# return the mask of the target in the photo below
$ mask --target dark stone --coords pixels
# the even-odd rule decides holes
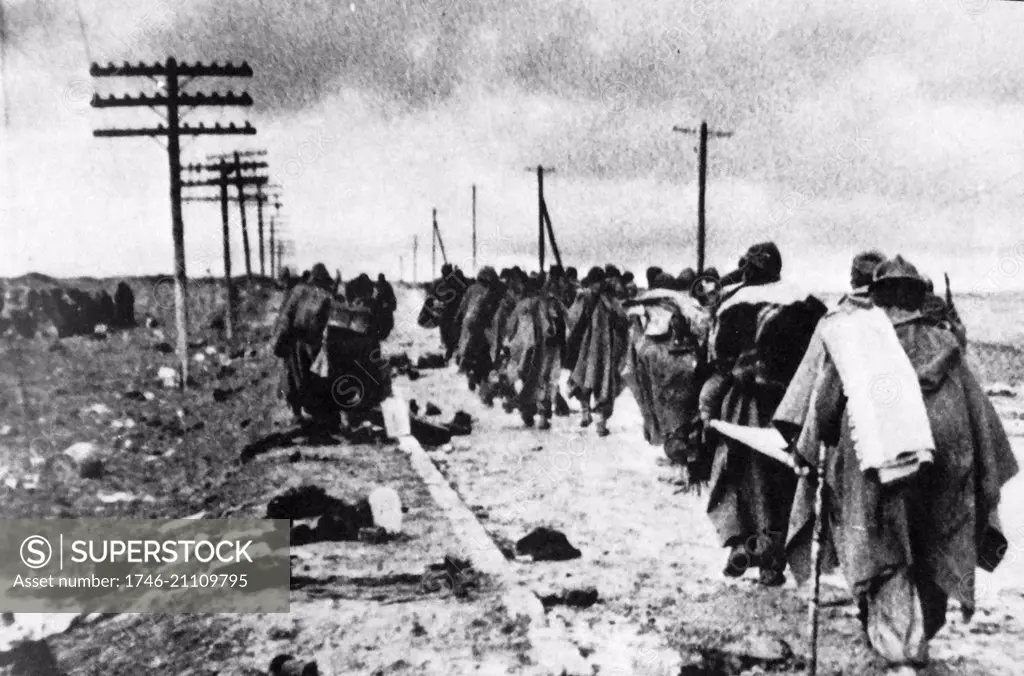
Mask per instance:
[[[294,519],[315,518],[328,513],[340,501],[328,495],[321,487],[305,485],[289,490],[271,499],[267,506],[266,519]]]
[[[290,546],[300,546],[312,543],[317,541],[315,535],[314,530],[309,526],[305,524],[300,524],[291,528],[290,535]]]
[[[440,446],[449,442],[453,433],[447,427],[441,426],[428,422],[417,416],[410,416],[410,429],[411,433],[422,445],[429,446]]]
[[[453,436],[464,436],[472,434],[472,417],[467,413],[461,410],[456,412],[452,420],[446,426]]]
[[[214,388],[212,395],[215,402],[223,402],[227,400],[233,393],[231,389]]]
[[[535,528],[535,529],[516,543],[516,552],[521,555],[531,555],[534,561],[564,561],[581,557],[581,551],[572,546],[565,535],[559,531],[545,527]]]
[[[126,400],[140,401],[144,401],[146,399],[142,391],[136,390],[130,390],[122,393],[122,398]]]
[[[1,663],[12,667],[8,673],[12,676],[61,676],[62,672],[58,669],[56,660],[52,651],[45,640],[23,642],[16,646],[10,651],[0,656]]]
[[[429,353],[419,357],[415,366],[420,369],[433,369],[442,368],[446,365],[446,361],[444,355],[439,353]]]
[[[596,588],[590,587],[580,589],[574,589],[562,591],[561,593],[545,595],[540,599],[545,608],[549,608],[558,605],[564,605],[569,607],[582,608],[589,608],[597,602],[599,596]]]
[[[315,528],[315,535],[318,540],[325,541],[351,541],[359,539],[359,529],[373,527],[372,512],[368,501],[364,499],[354,505],[350,505],[340,501],[329,512],[320,517]]]
[[[168,342],[164,341],[158,343],[154,345],[154,349],[159,352],[166,354],[173,353],[174,349]]]

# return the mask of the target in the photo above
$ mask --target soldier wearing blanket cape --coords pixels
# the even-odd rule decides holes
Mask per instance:
[[[875,270],[868,303],[843,304],[821,322],[774,419],[779,430],[793,442],[798,463],[816,465],[821,442],[825,444],[823,505],[825,569],[838,562],[858,602],[860,618],[871,646],[885,659],[898,665],[919,665],[927,661],[927,643],[945,623],[948,598],[956,598],[967,620],[975,609],[975,568],[992,571],[1004,555],[1007,542],[1000,532],[997,511],[1001,489],[1019,470],[998,416],[965,361],[960,338],[950,325],[923,312],[927,284],[912,265],[898,256]],[[791,513],[787,554],[798,579],[810,574],[809,555],[814,477],[801,478]]]
[[[582,411],[580,426],[587,427],[592,421],[591,411],[597,414],[596,429],[598,436],[608,436],[607,421],[612,414],[615,400],[623,389],[622,370],[625,359],[628,336],[628,322],[621,304],[626,291],[616,268],[609,265],[605,270],[594,267],[580,284],[587,289],[578,295],[569,315],[570,330],[563,363],[570,371],[569,383],[570,395],[580,400]]]
[[[273,343],[273,354],[283,360],[281,391],[294,416],[295,422],[301,422],[303,409],[311,413],[319,408],[320,394],[317,389],[311,367],[320,350],[324,331],[330,318],[333,282],[323,263],[317,263],[309,274],[308,281],[301,282],[290,291],[280,311],[275,327]]]
[[[675,290],[654,288],[625,303],[630,321],[630,337],[623,376],[634,395],[643,416],[645,441],[653,445],[663,445],[666,456],[675,464],[682,464],[692,455],[690,442],[697,420],[697,401],[703,376],[704,349],[709,313],[689,294]]]
[[[760,583],[772,586],[783,584],[785,563],[783,552],[787,524],[796,481],[790,468],[762,455],[733,440],[719,437],[707,428],[713,418],[751,427],[769,427],[774,412],[809,342],[815,326],[827,309],[816,297],[801,294],[781,281],[782,257],[774,243],[768,242],[752,246],[740,260],[739,269],[722,278],[723,290],[707,340],[709,377],[701,389],[699,409],[704,431],[704,444],[693,444],[703,451],[692,455],[685,462],[691,483],[711,482],[707,511],[718,533],[720,545],[731,549],[724,574],[738,578],[752,565],[760,568]]]
[[[505,287],[492,267],[488,266],[481,269],[475,282],[469,286],[462,298],[456,317],[456,324],[459,328],[459,339],[453,356],[461,372],[466,374],[470,390],[475,391],[479,385],[482,389],[481,394],[486,400],[489,396],[488,377],[493,368],[493,343],[488,341],[488,330],[492,328],[494,316],[506,292]]]
[[[554,400],[558,392],[562,348],[565,341],[565,311],[558,297],[558,285],[546,285],[543,276],[525,279],[522,297],[509,315],[502,332],[503,352],[505,357],[499,367],[499,382],[503,383],[505,391],[512,390],[506,402],[519,409],[522,420],[527,427],[534,426],[534,415],[540,414],[539,430],[549,429]]]

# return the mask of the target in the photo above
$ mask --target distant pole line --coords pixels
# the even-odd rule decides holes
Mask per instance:
[[[260,161],[241,162],[242,153],[230,153],[210,156],[207,164],[190,164],[183,168],[190,172],[216,172],[216,177],[211,179],[188,181],[183,182],[183,187],[218,186],[219,192],[218,197],[196,196],[183,197],[184,202],[194,202],[219,201],[221,206],[222,244],[224,255],[226,305],[225,316],[225,335],[230,341],[234,333],[234,324],[237,314],[237,296],[231,275],[231,261],[229,231],[228,203],[233,201],[243,205],[247,199],[255,199],[259,205],[271,198],[262,192],[263,186],[270,180],[265,176],[257,175],[243,176],[240,181],[236,175],[242,170],[260,170],[268,168],[268,163]],[[240,186],[239,197],[231,198],[228,191],[231,185]],[[244,193],[245,185],[254,185],[259,192],[251,196]]]
[[[94,94],[90,105],[95,108],[136,107],[165,108],[167,124],[149,128],[119,129],[98,129],[93,131],[94,137],[166,137],[169,164],[172,235],[174,254],[175,321],[177,332],[177,354],[180,364],[181,389],[187,388],[188,379],[188,346],[187,277],[185,265],[184,232],[182,213],[182,194],[180,137],[185,136],[216,135],[254,135],[257,131],[248,123],[241,127],[235,125],[193,126],[180,123],[180,108],[194,108],[204,106],[252,106],[253,100],[247,93],[237,95],[233,93],[191,94],[181,92],[181,86],[195,77],[252,77],[253,71],[245,61],[240,66],[178,63],[174,58],[167,58],[164,63],[115,66],[112,62],[105,67],[93,62],[89,70],[92,77],[164,77],[166,84],[166,93],[102,97]]]

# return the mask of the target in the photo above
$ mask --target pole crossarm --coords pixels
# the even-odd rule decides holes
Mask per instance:
[[[265,176],[247,176],[239,178],[229,178],[227,182],[231,184],[254,185],[265,185],[270,179]],[[197,181],[182,181],[181,186],[186,187],[213,186],[220,186],[224,179],[216,178],[218,179],[212,179]]]
[[[185,125],[180,125],[173,133],[180,136],[227,135],[255,135],[257,130],[248,123],[240,127],[232,123],[226,126],[219,124],[209,127],[202,124],[197,126]],[[129,137],[152,136],[169,136],[173,134],[169,129],[161,124],[154,128],[120,129],[102,129],[94,130],[93,135],[97,137]]]
[[[700,134],[700,128],[694,128],[674,126],[672,131],[690,134]],[[727,138],[733,136],[734,132],[730,131],[713,131],[709,130],[708,135],[718,138]]]
[[[192,107],[209,105],[224,106],[253,106],[253,100],[248,93],[237,94],[230,92],[223,94],[215,92],[211,94],[199,93],[179,95],[175,100],[164,94],[149,95],[143,94],[132,96],[126,94],[120,97],[113,95],[105,97],[95,94],[91,101],[91,106],[95,108],[140,107],[166,106],[175,103],[180,106]]]
[[[94,77],[133,77],[137,76],[152,77],[165,76],[169,73],[165,63],[156,62],[150,66],[144,63],[132,64],[125,62],[121,65],[110,63],[104,66],[94,62],[90,68],[90,75]],[[253,77],[252,69],[247,62],[243,61],[240,65],[227,64],[222,66],[215,62],[206,66],[201,62],[190,64],[184,62],[177,64],[174,70],[178,76],[195,77],[211,76],[216,77]]]
[[[200,172],[204,171],[215,172],[233,171],[235,168],[233,163],[231,164],[224,162],[204,164],[192,164],[184,165],[183,169],[193,172]],[[268,168],[268,164],[264,162],[243,162],[239,164],[241,169],[246,170],[254,170]]]

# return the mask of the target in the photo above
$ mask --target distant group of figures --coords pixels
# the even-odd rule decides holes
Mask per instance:
[[[814,491],[820,470],[824,483],[824,566],[840,565],[856,598],[869,645],[892,664],[917,665],[927,661],[927,642],[945,624],[948,599],[955,598],[967,619],[975,611],[974,569],[994,570],[1007,548],[996,517],[1001,489],[1019,470],[996,412],[966,363],[967,336],[948,289],[944,299],[906,259],[869,250],[853,258],[850,292],[832,307],[782,281],[782,256],[774,242],[752,245],[730,274],[685,270],[675,278],[654,267],[647,271],[648,289],[639,292],[633,276],[611,265],[592,269],[579,281],[573,269],[552,268],[547,274],[483,268],[473,281],[449,266],[433,284],[420,314],[421,325],[439,328],[445,350],[487,406],[502,397],[507,411],[518,409],[525,424],[546,429],[558,407],[561,369],[568,369],[569,395],[580,400],[583,427],[597,417],[597,433],[604,437],[616,397],[629,385],[643,413],[645,439],[664,448],[684,487],[707,486],[709,515],[728,554],[724,574],[734,578],[756,568],[763,586],[782,586],[787,564],[801,580],[809,576]],[[778,431],[787,444],[788,463],[730,437],[721,423]]]
[[[349,425],[358,422],[390,393],[389,374],[383,364],[380,344],[393,330],[397,301],[394,289],[382,273],[375,283],[364,273],[344,284],[339,273],[332,279],[325,265],[318,263],[298,277],[293,277],[286,268],[282,273],[286,294],[274,330],[273,351],[284,363],[281,391],[297,423],[313,423],[320,429],[329,431],[341,426],[343,412]]]
[[[91,291],[60,285],[55,282],[45,285],[34,285],[15,283],[8,284],[0,296],[0,334],[13,334],[26,338],[33,338],[39,333],[49,333],[59,338],[77,335],[91,335],[101,326],[111,329],[132,327],[136,325],[134,292],[126,282],[121,281],[117,286],[113,295],[103,289]]]

